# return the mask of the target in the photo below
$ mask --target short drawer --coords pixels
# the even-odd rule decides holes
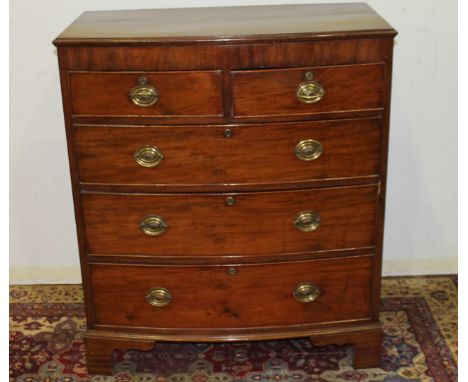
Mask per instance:
[[[384,63],[367,64],[285,69],[259,70],[244,70],[231,72],[232,79],[233,113],[235,117],[297,115],[309,115],[325,113],[382,110],[384,93]]]
[[[84,183],[142,185],[191,185],[195,186],[237,184],[276,184],[329,179],[371,176],[379,173],[381,119],[355,119],[315,122],[289,123],[263,125],[259,124],[223,126],[93,126],[76,125],[76,145],[79,162],[80,181]]]
[[[86,240],[89,254],[112,255],[185,256],[249,255],[292,253],[367,247],[374,245],[377,197],[377,185],[360,186],[293,191],[228,194],[103,194],[83,193],[82,198],[83,212],[86,229]]]
[[[309,324],[369,319],[372,270],[372,256],[361,257],[282,263],[222,266],[149,266],[106,264],[90,264],[90,273],[97,324],[129,327],[205,329],[210,328],[241,328]]]
[[[71,72],[70,79],[72,113],[76,115],[101,116],[175,116],[179,117],[190,116],[218,116],[222,114],[221,71],[175,71],[168,72]]]

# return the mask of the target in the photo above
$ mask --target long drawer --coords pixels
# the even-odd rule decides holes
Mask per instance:
[[[250,255],[278,253],[293,253],[367,247],[375,244],[375,221],[377,201],[377,185],[361,186],[298,190],[298,191],[247,193],[233,194],[117,194],[83,193],[82,198],[88,253],[106,255],[193,256],[240,255]]]
[[[140,185],[155,184],[159,185],[254,184],[298,182],[320,179],[331,179],[378,175],[379,171],[381,119],[375,118],[313,122],[216,126],[118,126],[76,125],[76,145],[79,162],[80,181],[86,183]]]
[[[293,115],[312,115],[326,113],[361,111],[377,111],[383,109],[384,99],[384,64],[380,63],[370,64],[330,66],[303,68],[294,68],[259,70],[232,71],[233,113],[235,117]]]
[[[191,328],[195,329],[212,328],[238,328],[322,323],[367,319],[370,314],[370,305],[372,256],[283,263],[277,263],[235,266],[150,266],[103,264],[90,264],[90,272],[97,325],[161,328]]]

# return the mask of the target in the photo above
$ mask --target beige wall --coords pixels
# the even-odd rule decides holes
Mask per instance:
[[[414,274],[455,272],[457,268],[457,54],[457,4],[455,0],[374,0],[368,2],[400,32],[395,46],[393,104],[391,125],[388,196],[384,256],[384,273],[389,274]],[[11,200],[10,247],[10,282],[79,282],[78,258],[60,96],[56,53],[51,41],[84,10],[218,5],[277,4],[289,1],[176,1],[81,0],[76,2],[52,0],[37,1],[15,0],[10,3],[11,20],[10,63],[11,76],[10,143]]]

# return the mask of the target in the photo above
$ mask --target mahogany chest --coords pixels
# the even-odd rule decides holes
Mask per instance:
[[[353,343],[355,368],[377,366],[380,361],[382,331],[379,322],[379,306],[393,39],[397,32],[364,3],[349,4],[303,5],[85,12],[54,41],[58,54],[88,328],[85,337],[88,372],[92,374],[111,374],[112,349],[150,350],[157,341],[237,341],[308,337],[316,345]]]

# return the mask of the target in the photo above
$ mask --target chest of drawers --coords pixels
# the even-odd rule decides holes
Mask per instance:
[[[353,343],[355,368],[379,365],[382,332],[378,321],[393,41],[396,32],[365,4],[332,4],[164,10],[85,12],[53,42],[57,46],[88,327],[85,337],[88,372],[95,374],[111,374],[112,349],[150,350],[156,341],[237,341],[308,337],[316,345]]]

